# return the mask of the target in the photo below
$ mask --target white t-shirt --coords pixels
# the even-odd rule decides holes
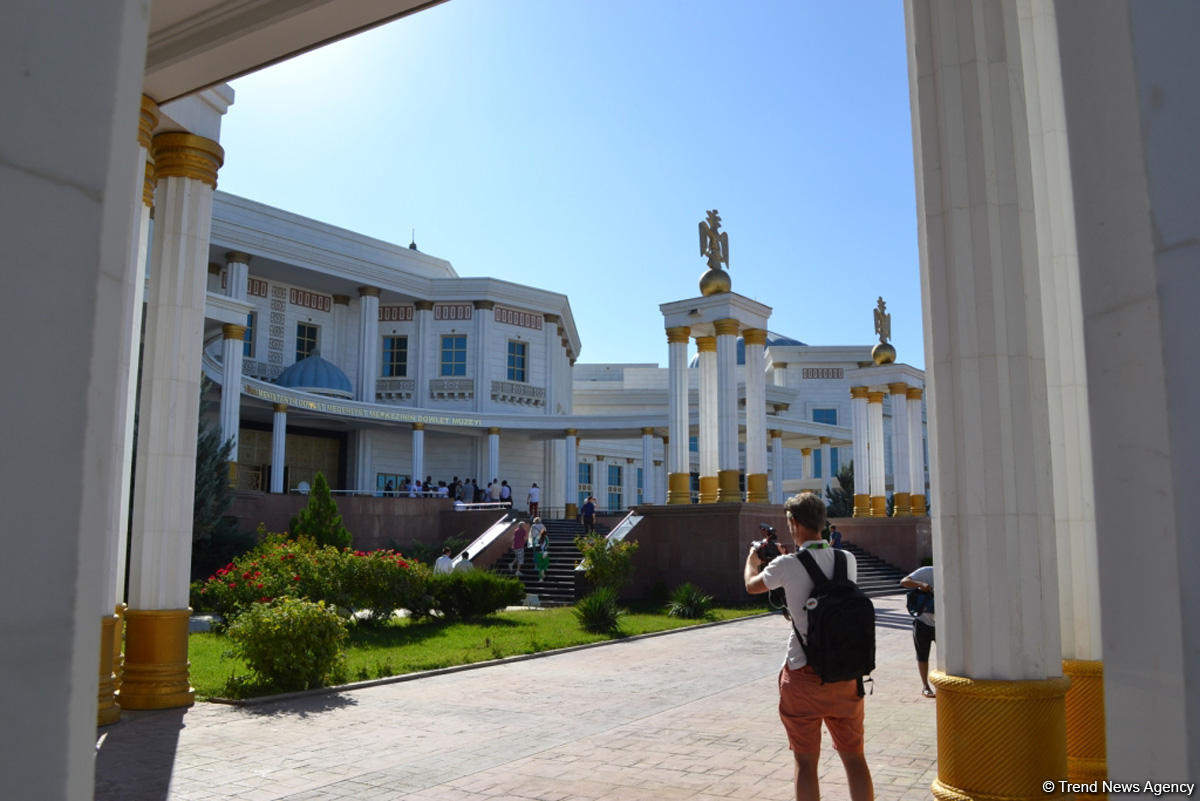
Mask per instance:
[[[807,665],[807,659],[796,635],[797,630],[807,633],[807,614],[804,605],[813,590],[813,581],[796,554],[786,554],[775,558],[761,572],[764,583],[769,589],[784,588],[787,606],[794,624],[789,635],[786,663],[793,671]],[[836,552],[844,554],[847,561],[847,577],[852,581],[857,581],[857,567],[854,555],[846,551],[834,549],[823,540],[805,542],[804,549],[810,551],[817,565],[827,577],[832,577]]]
[[[536,487],[532,487],[529,491],[528,498],[528,503],[540,503],[540,488]]]
[[[452,558],[444,554],[437,558],[434,565],[433,570],[434,573],[450,573],[453,568],[453,562]]]
[[[906,578],[919,582],[928,584],[932,590],[934,587],[934,571],[932,566],[923,566],[910,573]],[[925,612],[915,617],[915,619],[929,626],[936,626],[935,621],[935,613],[929,612]]]

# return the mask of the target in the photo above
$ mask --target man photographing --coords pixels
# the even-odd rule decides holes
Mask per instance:
[[[779,675],[779,711],[794,758],[795,798],[799,801],[819,800],[818,769],[822,722],[826,724],[845,769],[852,801],[870,801],[873,797],[873,784],[864,754],[863,722],[864,702],[856,680],[824,683],[808,662],[800,633],[808,630],[806,604],[816,585],[801,561],[793,555],[780,555],[764,565],[756,543],[748,553],[744,568],[744,581],[748,593],[759,594],[783,587],[792,619],[785,661]],[[825,502],[815,493],[804,493],[790,497],[785,504],[786,527],[798,550],[808,552],[827,579],[834,576],[835,553],[845,556],[847,577],[854,582],[857,576],[856,560],[850,552],[833,549],[820,535],[826,520]]]

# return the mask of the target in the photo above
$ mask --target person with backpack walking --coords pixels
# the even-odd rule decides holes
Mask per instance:
[[[922,695],[927,698],[935,698],[935,694],[928,681],[929,656],[932,644],[936,638],[934,603],[934,572],[932,566],[921,566],[900,581],[900,585],[910,590],[907,606],[910,613],[913,617],[913,640],[916,652],[918,671],[923,684]]]
[[[744,583],[749,594],[760,594],[783,587],[792,623],[785,660],[779,675],[779,712],[794,759],[794,783],[796,801],[819,798],[818,768],[822,721],[828,728],[846,772],[851,801],[870,801],[874,798],[872,777],[864,755],[862,677],[874,668],[874,610],[856,585],[857,567],[853,553],[833,548],[820,536],[827,518],[825,502],[815,493],[804,493],[790,497],[785,504],[786,526],[797,548],[796,553],[780,555],[765,565],[752,545],[744,566]],[[836,628],[845,645],[834,648],[829,633]]]

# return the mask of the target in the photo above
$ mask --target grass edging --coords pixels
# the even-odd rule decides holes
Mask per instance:
[[[230,699],[213,696],[208,698],[207,702],[243,707],[355,690],[431,677],[538,658],[672,634],[755,619],[774,614],[772,611],[762,613],[674,628],[542,651],[413,672],[375,679],[292,692],[244,699]]]

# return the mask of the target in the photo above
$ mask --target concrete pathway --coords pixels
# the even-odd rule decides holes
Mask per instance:
[[[102,729],[97,759],[96,798],[100,801],[394,801],[482,801],[496,799],[616,801],[752,798],[791,799],[791,759],[777,714],[775,681],[784,650],[788,623],[778,615],[763,617],[404,682],[242,708],[202,703],[187,711],[125,712],[119,724]],[[879,799],[926,800],[936,773],[935,703],[921,697],[903,596],[876,599],[879,621],[875,690],[866,700],[866,750]],[[847,799],[844,774],[826,732],[823,745],[821,779],[824,799]]]

